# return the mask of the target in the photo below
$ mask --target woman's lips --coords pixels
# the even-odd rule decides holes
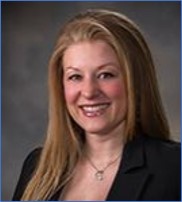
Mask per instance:
[[[101,104],[87,105],[84,105],[80,106],[81,109],[84,115],[88,117],[95,117],[100,116],[105,113],[105,112],[109,106],[111,104],[107,103],[105,103]]]

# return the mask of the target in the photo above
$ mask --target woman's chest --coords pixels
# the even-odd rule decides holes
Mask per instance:
[[[74,201],[79,200],[86,200],[93,201],[106,200],[106,199],[111,188],[115,177],[117,172],[117,166],[114,166],[106,170],[102,173],[102,178],[95,177],[97,176],[96,175],[97,171],[90,167],[81,168],[77,169],[71,181],[65,187],[60,197],[61,200],[65,200],[69,201],[74,200]]]

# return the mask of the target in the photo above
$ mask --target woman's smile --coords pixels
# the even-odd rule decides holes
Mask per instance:
[[[104,114],[110,105],[111,104],[105,103],[101,104],[87,105],[84,105],[80,106],[80,108],[82,111],[84,115],[84,116],[92,118],[97,117],[98,117]]]

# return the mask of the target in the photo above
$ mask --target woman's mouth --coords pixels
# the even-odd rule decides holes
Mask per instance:
[[[80,106],[81,109],[84,115],[88,117],[95,117],[100,116],[105,113],[105,112],[109,106],[111,104],[106,103],[108,104],[102,104],[88,105],[84,105]]]

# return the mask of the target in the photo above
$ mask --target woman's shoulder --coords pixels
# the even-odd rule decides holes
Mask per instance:
[[[33,149],[29,154],[28,154],[23,163],[22,169],[20,175],[12,200],[14,201],[16,200],[20,200],[23,193],[27,184],[30,180],[35,170],[40,156],[42,149],[41,147]]]
[[[160,154],[164,153],[165,154],[167,152],[171,153],[175,152],[173,153],[179,153],[180,155],[181,143],[173,140],[167,140],[159,138],[153,137],[151,137],[147,135],[144,136],[145,145],[149,150],[152,149],[152,151],[156,151],[162,153]]]
[[[40,147],[33,149],[27,156],[24,161],[22,170],[21,174],[22,172],[26,177],[26,175],[30,176],[28,175],[32,174],[36,167],[42,150],[42,148]]]
[[[180,169],[181,161],[181,143],[171,140],[165,140],[157,138],[149,137],[150,136],[145,136],[144,139],[144,146],[146,154],[146,156],[148,160],[151,165],[153,164],[154,166],[159,165],[163,167],[172,167],[175,169]]]
[[[36,147],[38,148],[33,149],[27,156],[24,162],[24,164],[31,164],[29,163],[33,164],[32,163],[35,164],[36,164],[40,156],[42,149],[41,147]]]
[[[33,149],[27,156],[24,161],[22,171],[21,173],[25,174],[23,175],[26,176],[27,174],[27,177],[31,175],[34,171],[37,165],[42,149],[41,147],[36,147],[38,148]]]

